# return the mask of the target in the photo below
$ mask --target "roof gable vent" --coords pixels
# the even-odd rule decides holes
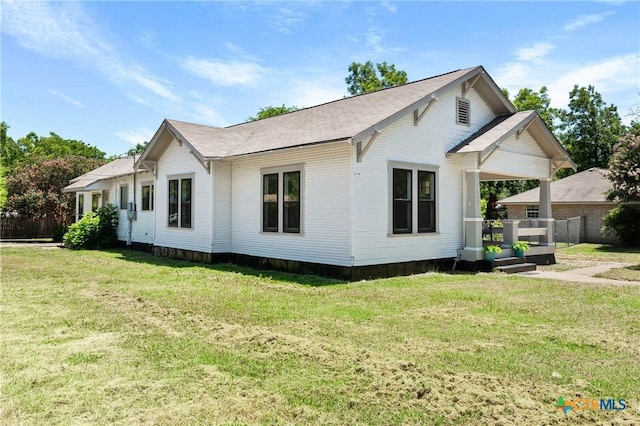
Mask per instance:
[[[469,100],[463,98],[457,97],[456,100],[456,123],[464,125],[470,125],[470,104]]]

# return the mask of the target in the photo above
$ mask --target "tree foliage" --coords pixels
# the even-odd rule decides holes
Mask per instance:
[[[609,170],[608,177],[612,184],[612,189],[607,195],[610,200],[614,200],[622,202],[636,201],[640,201],[640,135],[629,132],[621,138],[615,146],[609,162]]]
[[[570,93],[569,109],[560,111],[561,124],[559,128],[559,139],[577,165],[580,171],[595,167],[607,168],[614,144],[625,132],[625,128],[618,114],[616,105],[606,105],[601,96],[591,85],[586,88],[576,86]]]
[[[281,106],[268,106],[260,109],[256,116],[250,117],[246,121],[255,121],[276,116],[299,110],[297,106],[285,106],[284,104]]]
[[[512,102],[518,111],[535,110],[552,131],[556,128],[556,120],[560,114],[559,110],[551,107],[550,104],[551,101],[548,94],[548,90],[546,86],[543,86],[538,93],[528,88],[521,88]]]
[[[21,164],[26,163],[36,163],[45,159],[54,159],[63,158],[69,156],[80,156],[88,158],[100,159],[104,159],[106,154],[97,148],[81,141],[70,139],[64,139],[55,133],[50,131],[49,136],[39,136],[35,133],[31,132],[25,136],[15,141],[6,134],[8,127],[6,123],[2,121],[1,146],[2,150],[1,155],[1,164],[6,170],[10,171]]]
[[[127,151],[127,156],[133,156],[139,154],[140,154],[145,150],[149,143],[149,141],[146,141],[141,144],[137,143],[135,147],[132,148]]]
[[[611,210],[603,219],[604,226],[601,230],[605,233],[615,233],[623,244],[631,246],[640,246],[640,207],[636,205],[621,204]]]
[[[393,64],[390,65],[386,62],[378,63],[374,65],[370,60],[363,64],[354,62],[348,67],[349,74],[345,81],[348,86],[348,92],[352,95],[358,95],[373,92],[379,90],[404,84],[408,82],[407,74],[405,71],[397,70]]]
[[[24,217],[38,218],[43,217],[53,217],[58,223],[63,221],[74,212],[74,195],[70,193],[65,193],[61,190],[68,185],[70,180],[79,176],[104,164],[104,160],[79,156],[69,156],[69,157],[24,164],[16,168],[11,174],[6,177],[6,183],[8,195],[4,211]]]

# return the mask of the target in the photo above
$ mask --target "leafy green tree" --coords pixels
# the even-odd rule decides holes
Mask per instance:
[[[255,117],[248,117],[247,121],[255,121],[276,116],[296,111],[299,109],[297,106],[285,106],[284,104],[281,106],[268,106],[260,109]]]
[[[141,144],[137,143],[135,147],[128,150],[127,153],[128,156],[132,156],[140,154],[145,150],[149,143],[149,141],[146,141]]]
[[[615,233],[624,245],[633,246],[640,246],[640,207],[633,204],[620,204],[611,210],[603,219],[603,224],[602,232],[606,234]]]
[[[586,88],[576,86],[570,93],[569,109],[560,111],[561,124],[559,128],[559,139],[577,165],[579,171],[595,167],[607,168],[614,144],[627,131],[622,123],[617,111],[617,107],[612,104],[607,106],[601,96],[591,85]]]
[[[13,165],[24,157],[24,153],[19,146],[7,133],[9,127],[6,122],[0,122],[0,164],[4,170],[10,170],[13,166]]]
[[[69,156],[69,157],[23,164],[15,169],[11,174],[6,177],[6,183],[8,195],[4,210],[24,217],[38,218],[43,217],[50,217],[60,223],[65,221],[67,217],[74,212],[74,195],[70,193],[64,193],[62,189],[68,185],[70,180],[79,176],[104,164],[104,160],[79,156]]]
[[[354,62],[348,68],[349,74],[345,81],[348,86],[348,92],[352,95],[358,95],[373,92],[379,90],[404,84],[408,81],[406,71],[395,70],[395,65],[390,65],[386,62],[378,63],[374,65],[370,60],[363,64]]]
[[[555,129],[557,119],[561,111],[550,106],[550,100],[547,87],[543,86],[538,93],[528,88],[521,88],[512,102],[518,111],[535,110],[552,131]]]
[[[0,125],[0,132],[1,164],[7,172],[10,172],[16,167],[23,163],[30,163],[34,164],[46,159],[54,159],[63,158],[69,156],[81,156],[86,158],[105,159],[105,153],[97,148],[78,140],[68,139],[64,139],[55,133],[50,131],[49,136],[39,136],[35,133],[31,132],[17,141],[6,135],[9,127],[4,121]]]
[[[626,135],[619,139],[610,158],[608,178],[612,183],[612,189],[607,195],[609,200],[616,200],[621,202],[640,201],[640,135],[631,133],[627,133]]]

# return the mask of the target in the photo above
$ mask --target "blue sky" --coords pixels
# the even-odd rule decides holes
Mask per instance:
[[[607,103],[613,103],[626,123],[630,122],[629,112],[640,104],[640,1],[434,2],[382,1],[320,2],[100,1],[96,2],[23,2],[2,0],[1,119],[10,125],[9,135],[17,139],[32,131],[43,136],[53,131],[65,138],[80,139],[112,155],[125,153],[133,145],[150,139],[165,117],[222,127],[243,122],[264,106],[285,104],[307,107],[347,96],[345,79],[350,62],[386,61],[407,72],[410,81],[482,64],[497,83],[515,95],[520,88],[548,87],[553,106],[566,108],[571,87],[593,85]]]

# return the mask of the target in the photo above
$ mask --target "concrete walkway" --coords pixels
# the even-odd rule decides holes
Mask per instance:
[[[628,281],[594,277],[594,275],[605,272],[611,269],[624,267],[633,265],[626,263],[612,263],[603,263],[593,266],[579,268],[565,271],[540,270],[520,273],[519,275],[536,278],[542,278],[578,282],[597,284],[630,285],[640,285],[639,281]]]

